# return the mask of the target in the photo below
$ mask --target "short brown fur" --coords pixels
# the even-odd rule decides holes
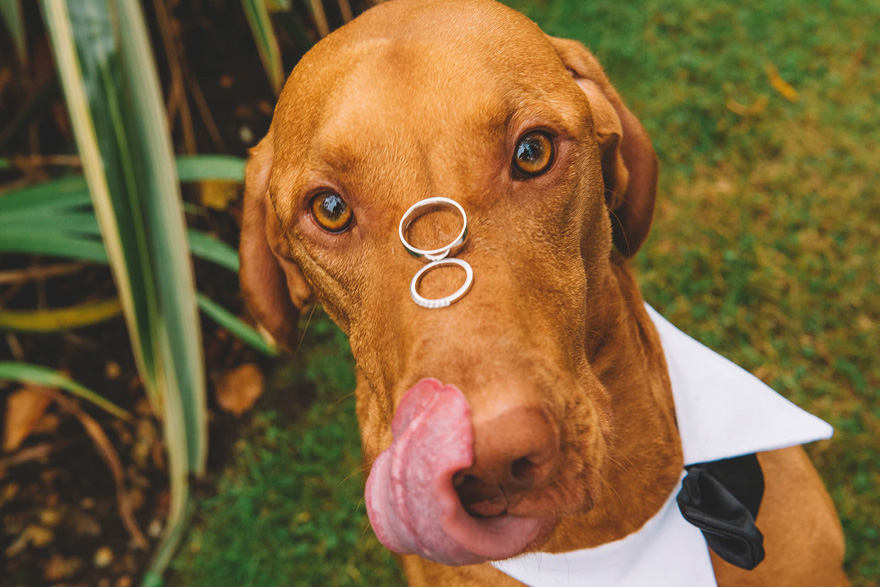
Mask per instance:
[[[579,43],[547,37],[524,16],[490,0],[395,1],[374,8],[315,46],[294,70],[280,98],[270,132],[254,150],[248,165],[244,222],[241,246],[243,291],[256,318],[285,348],[294,345],[296,320],[303,305],[318,300],[349,337],[358,368],[357,407],[367,464],[391,444],[390,422],[403,393],[422,377],[435,377],[460,387],[471,404],[475,429],[509,406],[539,406],[553,416],[561,437],[560,459],[550,482],[515,505],[521,515],[556,516],[555,529],[535,550],[561,552],[599,545],[631,534],[658,511],[680,476],[683,460],[662,348],[627,262],[646,239],[653,211],[658,168],[649,137],[623,103],[593,56]],[[750,573],[714,559],[719,586],[844,585],[842,533],[827,492],[800,447],[760,454],[768,489],[757,521],[766,537],[767,560]],[[423,263],[410,257],[397,239],[397,221],[411,204],[430,195],[457,199],[468,210],[470,234],[459,256],[473,265],[477,277],[471,293],[443,311],[419,309],[409,298],[408,281]],[[488,564],[451,568],[408,555],[401,559],[411,585],[518,585]],[[524,182],[510,175],[510,149],[522,130],[536,127],[553,130],[559,154],[549,173]],[[348,232],[330,235],[320,229],[308,213],[308,199],[321,189],[332,189],[349,201],[357,220]],[[419,238],[442,240],[457,230],[454,217],[439,217],[419,229]],[[453,271],[425,281],[424,296],[444,295],[461,279]]]

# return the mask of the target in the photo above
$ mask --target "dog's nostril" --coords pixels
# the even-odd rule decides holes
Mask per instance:
[[[487,482],[474,475],[459,473],[452,479],[462,505],[469,514],[478,517],[492,517],[504,513],[509,505],[508,500],[502,491],[499,485]]]
[[[453,486],[457,489],[461,487],[465,480],[466,476],[461,470],[453,475]]]
[[[452,482],[463,506],[471,515],[482,517],[499,515],[518,503],[533,490],[539,491],[553,471],[559,452],[558,432],[555,423],[539,408],[519,407],[511,409],[488,421],[481,422],[475,425],[475,459],[472,467],[456,472],[453,476]]]

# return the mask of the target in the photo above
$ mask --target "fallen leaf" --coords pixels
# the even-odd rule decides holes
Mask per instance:
[[[730,97],[725,104],[729,110],[741,116],[747,116],[759,114],[765,110],[769,101],[767,97],[763,95],[758,97],[755,102],[749,105],[744,105]]]
[[[231,201],[236,200],[240,194],[240,182],[217,180],[209,180],[200,182],[200,200],[203,206],[220,211],[225,211]]]
[[[799,99],[799,94],[792,86],[781,77],[776,66],[772,64],[766,64],[765,69],[771,84],[783,97],[792,102],[797,102]]]
[[[52,400],[49,396],[42,392],[34,386],[26,386],[12,394],[7,398],[5,422],[3,440],[3,452],[10,452],[16,450],[32,431],[41,419]]]
[[[237,417],[251,408],[258,398],[262,395],[264,387],[263,374],[255,364],[249,363],[242,365],[223,374],[216,383],[216,398],[219,406],[225,411],[231,413]]]

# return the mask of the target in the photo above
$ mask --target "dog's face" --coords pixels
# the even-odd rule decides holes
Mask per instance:
[[[391,548],[455,565],[515,555],[544,541],[562,515],[589,510],[602,491],[607,445],[613,432],[609,395],[589,357],[595,353],[612,243],[629,255],[643,242],[650,222],[656,171],[650,143],[587,51],[575,43],[548,38],[526,18],[498,4],[480,1],[429,2],[398,0],[371,10],[318,44],[295,68],[282,93],[269,134],[255,150],[248,167],[245,219],[241,244],[243,288],[254,313],[282,345],[292,340],[299,307],[315,298],[348,335],[364,384],[358,388],[358,410],[367,462],[377,462],[368,485],[368,509],[378,536]],[[410,299],[409,282],[425,262],[409,255],[397,235],[400,218],[413,203],[436,195],[461,203],[468,216],[468,238],[457,256],[473,266],[474,284],[469,293],[449,308],[425,309]],[[431,249],[451,241],[461,228],[461,217],[442,209],[420,217],[406,232],[414,246]],[[457,289],[463,278],[457,268],[430,271],[419,285],[421,295],[437,299]]]

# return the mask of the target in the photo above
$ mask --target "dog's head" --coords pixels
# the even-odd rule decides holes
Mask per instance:
[[[374,465],[367,489],[368,508],[375,532],[388,547],[454,565],[512,556],[544,542],[563,515],[591,511],[602,496],[610,447],[622,433],[612,418],[614,398],[603,381],[619,369],[603,351],[629,344],[632,333],[607,341],[621,315],[614,307],[634,301],[622,300],[610,259],[634,254],[645,239],[652,216],[657,173],[654,152],[642,126],[626,108],[591,54],[578,43],[546,37],[529,19],[493,1],[394,1],[374,8],[320,42],[297,65],[283,90],[269,134],[254,150],[247,169],[245,215],[241,244],[242,286],[253,313],[282,346],[291,346],[301,305],[316,299],[347,334],[364,384],[358,388],[358,408],[366,460]],[[400,218],[415,202],[434,195],[454,199],[467,211],[468,236],[457,256],[474,268],[471,292],[447,309],[425,309],[410,298],[409,283],[424,262],[409,255],[397,235]],[[422,215],[405,235],[417,247],[428,249],[450,242],[461,228],[461,217],[448,209]],[[454,267],[429,272],[419,285],[421,295],[437,299],[457,289],[464,276]]]

